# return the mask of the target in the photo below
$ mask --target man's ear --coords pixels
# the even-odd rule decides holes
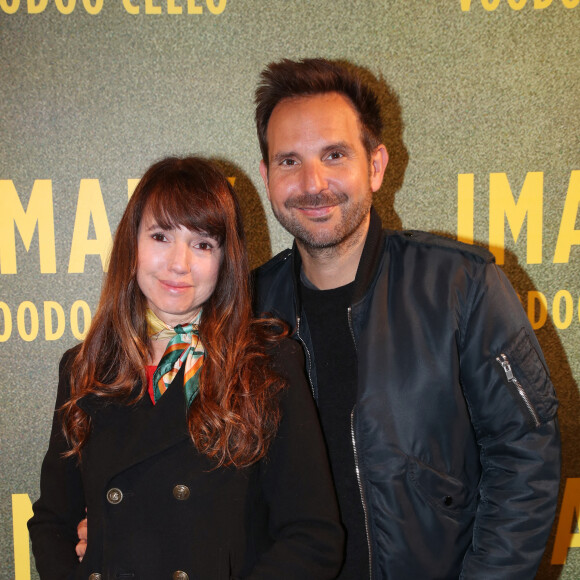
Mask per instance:
[[[381,186],[389,158],[387,150],[384,144],[380,144],[371,155],[370,174],[370,183],[372,192],[376,192]]]
[[[268,168],[264,160],[261,160],[260,163],[259,170],[265,185],[266,190],[269,201],[270,199],[270,194],[268,180]]]

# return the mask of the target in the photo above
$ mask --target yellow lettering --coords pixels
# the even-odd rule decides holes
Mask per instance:
[[[508,0],[508,3],[510,7],[514,10],[518,11],[522,9],[526,5],[527,1],[528,0]]]
[[[560,290],[555,294],[552,306],[552,316],[555,326],[559,329],[565,329],[569,327],[573,318],[573,300],[569,291],[565,290]],[[565,311],[564,314],[564,321],[561,317],[561,301],[564,300]]]
[[[132,196],[140,180],[138,179],[128,179],[127,182],[128,196],[129,200]]]
[[[569,262],[571,246],[580,244],[580,229],[575,229],[580,203],[580,171],[576,170],[571,173],[569,185],[559,231],[553,262],[556,263],[565,263]]]
[[[130,14],[136,15],[139,14],[139,6],[136,6],[132,4],[130,0],[122,0],[125,10]]]
[[[104,0],[94,0],[94,4],[91,3],[91,0],[83,0],[83,5],[85,9],[88,14],[95,15],[100,13],[102,9]]]
[[[541,328],[545,323],[547,319],[548,309],[546,297],[543,293],[536,291],[528,291],[527,315],[531,325],[534,330]],[[538,306],[538,315],[536,319],[536,303]]]
[[[212,14],[220,14],[224,11],[226,6],[227,0],[219,0],[217,7],[214,1],[215,0],[206,0],[206,4],[209,10]]]
[[[55,0],[55,4],[59,12],[65,15],[70,14],[74,11],[76,3],[76,0],[68,0],[68,4],[65,4],[63,0]]]
[[[37,3],[33,0],[27,0],[28,14],[35,14],[42,13],[46,8],[49,0],[41,0]]]
[[[197,6],[196,4],[196,0],[188,0],[188,14],[202,14],[203,10],[201,6]]]
[[[52,185],[50,180],[36,180],[34,184],[26,212],[24,211],[12,180],[0,180],[0,274],[17,274],[14,224],[16,223],[26,250],[29,251],[30,246],[37,222],[38,228],[40,267],[41,273],[56,273],[56,261],[52,193]]]
[[[63,308],[59,303],[52,301],[44,301],[44,313],[45,339],[48,341],[56,340],[63,336],[65,326],[65,316]],[[52,318],[52,312],[56,313],[57,321],[57,329],[53,331]]]
[[[39,328],[39,320],[37,308],[31,301],[24,301],[19,306],[17,313],[17,325],[19,333],[22,339],[27,342],[31,342],[37,337]],[[29,312],[30,322],[30,332],[26,332],[26,312]]]
[[[565,564],[569,548],[580,548],[580,533],[571,531],[578,529],[580,525],[580,478],[568,478],[566,482],[558,523],[551,562],[552,565],[561,565]]]
[[[83,273],[85,266],[85,259],[88,254],[100,255],[103,270],[106,271],[106,263],[112,240],[111,233],[99,183],[97,179],[83,179],[80,184],[78,201],[68,269],[68,273]],[[96,239],[88,239],[91,217],[93,222]]]
[[[470,10],[471,2],[471,0],[460,0],[461,6],[461,10],[465,12]]]
[[[534,0],[534,9],[540,9],[538,10],[544,9],[549,6],[552,2],[554,0]]]
[[[0,342],[6,342],[10,338],[12,331],[12,317],[11,312],[7,304],[3,302],[0,302],[0,309],[3,313],[4,329],[3,333],[0,334]]]
[[[563,5],[567,8],[571,9],[576,7],[579,5],[580,1],[580,0],[562,0]]]
[[[33,516],[31,500],[27,494],[12,494],[12,510],[13,530],[14,552],[15,576],[16,580],[23,580],[30,579],[30,565],[29,536],[27,526],[27,521]]]
[[[83,340],[85,338],[91,323],[91,312],[89,306],[84,300],[76,300],[71,307],[70,315],[71,329],[73,336],[79,340]],[[82,331],[80,331],[79,324],[79,310],[82,310],[84,326]]]
[[[5,13],[9,14],[13,14],[17,12],[19,8],[20,4],[20,0],[14,0],[10,3],[8,3],[8,0],[0,0],[0,7]]]
[[[175,4],[175,0],[167,0],[167,14],[182,14],[182,6],[176,6]]]
[[[491,11],[495,10],[498,6],[500,2],[500,0],[481,0],[482,5],[485,10],[487,11]]]
[[[531,172],[527,174],[517,202],[514,201],[506,173],[490,173],[489,239],[490,250],[494,253],[498,264],[504,264],[504,249],[505,245],[504,216],[506,217],[514,237],[514,243],[518,240],[526,215],[528,216],[527,239],[527,264],[533,264],[542,263],[543,189],[543,172]]]
[[[161,6],[157,6],[153,4],[155,0],[145,0],[145,13],[154,15],[155,14],[162,14],[162,10]]]
[[[463,242],[473,244],[474,238],[474,174],[458,174],[458,204],[457,227],[457,240]]]

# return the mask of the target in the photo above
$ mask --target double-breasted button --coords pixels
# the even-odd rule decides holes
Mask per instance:
[[[89,580],[102,580],[102,575],[99,573],[93,573],[89,575]]]
[[[122,501],[123,497],[123,494],[121,490],[117,488],[112,488],[107,491],[107,492],[106,496],[109,503],[114,505],[118,504]]]
[[[186,500],[188,499],[190,495],[190,491],[188,487],[186,485],[178,484],[173,489],[173,493],[174,497],[178,500]]]
[[[173,572],[172,579],[175,580],[189,580],[189,577],[187,573],[183,571],[178,571]]]

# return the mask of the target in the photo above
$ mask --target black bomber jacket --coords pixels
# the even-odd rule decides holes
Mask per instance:
[[[353,335],[353,353],[358,363],[357,401],[352,413],[352,439],[359,475],[361,499],[367,520],[367,537],[372,579],[462,579],[527,580],[533,577],[541,559],[555,514],[560,474],[560,441],[556,415],[558,403],[541,349],[514,290],[488,251],[424,232],[385,232],[374,209],[356,277],[354,295],[348,314]],[[299,291],[300,256],[295,245],[253,272],[255,312],[274,314],[290,324],[306,352],[306,370],[315,398],[318,390],[312,346]]]

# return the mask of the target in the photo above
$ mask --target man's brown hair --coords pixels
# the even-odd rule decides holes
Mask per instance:
[[[369,85],[353,67],[349,67],[347,63],[317,58],[297,61],[286,59],[279,62],[271,63],[262,71],[255,95],[256,111],[255,115],[258,138],[264,163],[268,166],[269,160],[267,129],[271,115],[277,104],[286,99],[336,92],[348,98],[357,113],[361,127],[361,136],[366,152],[369,157],[380,143],[383,124],[377,95]]]

